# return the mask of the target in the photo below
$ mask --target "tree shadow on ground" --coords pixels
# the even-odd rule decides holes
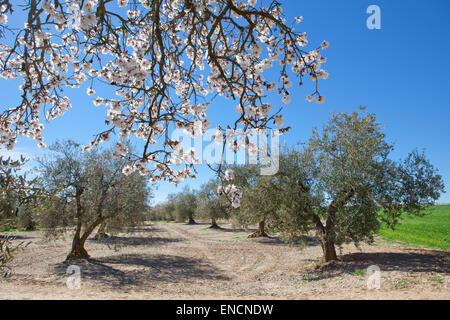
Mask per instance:
[[[174,223],[184,225],[191,226],[198,226],[207,225],[211,225],[211,223],[207,222],[198,222],[196,221],[195,223],[183,222],[176,222]]]
[[[94,238],[89,239],[88,241],[104,244],[110,246],[154,246],[183,241],[179,238],[152,237],[144,237],[122,236],[111,236],[107,238],[98,239]]]
[[[134,228],[129,232],[130,234],[137,233],[144,233],[159,232],[164,231],[154,225],[142,225],[144,226],[139,226]]]
[[[282,240],[277,236],[269,236],[267,237],[253,238],[252,240],[258,243],[266,245],[286,246],[301,247],[312,246],[316,246],[321,244],[321,242],[318,238],[312,237],[307,236],[304,240],[300,241],[296,241],[289,243],[286,242]]]
[[[8,234],[0,234],[0,239],[19,240],[35,239],[37,237],[27,236],[18,235]]]
[[[435,250],[413,249],[406,249],[405,252],[358,253],[353,253],[342,256],[341,260],[345,263],[352,265],[361,267],[373,265],[378,265],[381,270],[390,271],[421,272],[429,273],[433,272],[450,274],[450,252]]]
[[[190,282],[197,280],[205,280],[209,281],[220,280],[229,280],[229,278],[221,274],[219,270],[204,260],[171,255],[124,254],[106,257],[60,263],[54,266],[55,272],[59,274],[65,274],[68,266],[74,264],[80,267],[81,275],[82,279],[87,279],[101,284],[108,287],[121,288],[133,286],[150,285],[157,283],[167,283]]]
[[[211,230],[215,230],[221,232],[235,233],[242,232],[246,232],[246,230],[242,228],[235,228],[237,229],[230,228],[226,228],[222,226],[219,223],[219,228],[208,228]],[[252,232],[257,230],[256,229],[252,231]],[[211,225],[210,223],[209,225]]]
[[[362,270],[366,272],[368,267],[374,265],[379,267],[381,272],[386,271],[416,272],[450,274],[450,252],[427,249],[413,249],[405,248],[403,252],[370,252],[366,253],[362,252],[352,253],[341,256],[339,261],[323,265],[310,273],[312,280],[317,280],[336,277],[345,274],[352,274],[357,270]]]

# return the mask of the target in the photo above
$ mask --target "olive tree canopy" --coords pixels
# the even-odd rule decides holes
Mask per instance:
[[[217,223],[217,219],[222,218],[229,218],[229,214],[231,209],[229,202],[219,195],[217,191],[218,187],[218,182],[214,179],[210,179],[207,183],[203,184],[198,192],[198,202],[196,210],[196,215],[200,217],[205,218],[211,219],[211,228],[220,228]]]
[[[138,173],[127,175],[120,173],[127,160],[112,158],[113,150],[92,150],[84,154],[80,152],[80,145],[69,140],[62,142],[57,142],[50,147],[52,153],[43,158],[39,159],[40,169],[45,188],[58,196],[48,213],[54,217],[46,220],[51,223],[50,227],[58,231],[56,221],[65,221],[57,215],[68,215],[75,225],[75,231],[71,250],[67,259],[90,257],[84,247],[86,241],[96,228],[100,226],[100,232],[106,231],[108,225],[111,231],[133,226],[144,221],[148,206],[148,201],[151,194],[148,188],[146,179]]]
[[[351,242],[357,244],[362,241],[372,242],[374,233],[378,232],[381,222],[394,227],[401,214],[423,215],[425,208],[433,204],[444,190],[442,178],[423,152],[415,150],[408,154],[405,160],[395,161],[389,158],[393,145],[387,142],[379,124],[372,113],[354,112],[352,113],[334,113],[327,124],[321,130],[315,129],[311,138],[299,148],[286,150],[280,154],[280,168],[278,173],[271,177],[259,177],[254,174],[246,181],[257,181],[240,187],[244,190],[239,211],[241,215],[249,215],[257,219],[263,216],[270,217],[271,224],[281,231],[281,235],[289,240],[305,238],[312,224],[321,238],[325,262],[337,259],[335,245]]]

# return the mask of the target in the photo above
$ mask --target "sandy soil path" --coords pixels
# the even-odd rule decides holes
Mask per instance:
[[[361,251],[351,245],[343,247],[339,263],[320,269],[315,269],[321,256],[321,248],[315,239],[311,238],[306,247],[287,246],[277,239],[246,239],[247,231],[232,231],[228,224],[223,230],[210,230],[207,224],[190,225],[175,223],[148,223],[132,233],[125,234],[103,241],[89,240],[86,247],[93,259],[77,262],[81,272],[81,289],[71,289],[66,285],[70,277],[66,273],[68,264],[62,262],[70,249],[70,236],[56,241],[44,241],[42,231],[17,233],[17,241],[27,241],[29,245],[19,252],[11,265],[12,276],[0,280],[0,299],[450,299],[450,251],[416,249],[385,243],[380,240],[374,245],[362,245]],[[381,273],[380,289],[367,289],[367,281],[370,276],[365,270],[372,265],[378,265]]]

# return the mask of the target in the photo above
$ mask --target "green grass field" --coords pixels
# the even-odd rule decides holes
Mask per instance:
[[[405,214],[394,230],[383,227],[382,228],[379,233],[383,238],[389,242],[398,242],[413,247],[422,247],[446,250],[450,250],[450,205],[437,205],[428,209],[429,215],[422,217],[409,216]]]

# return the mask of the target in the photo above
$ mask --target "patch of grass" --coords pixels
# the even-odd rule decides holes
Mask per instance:
[[[267,234],[269,234],[269,236],[276,236],[279,232],[280,234],[280,230],[276,228]]]
[[[171,223],[171,221],[170,220],[166,220],[162,219],[164,220],[158,220],[155,222],[167,223]]]
[[[431,277],[427,279],[428,281],[437,283],[441,284],[443,283],[443,279],[439,277]]]
[[[365,273],[366,272],[362,269],[357,269],[351,274],[358,276],[363,276]]]
[[[427,215],[423,217],[417,217],[404,214],[401,218],[400,222],[396,226],[394,231],[384,226],[383,225],[379,233],[384,239],[390,242],[398,242],[402,244],[414,247],[424,247],[445,250],[450,250],[450,205],[437,205],[427,209]]]
[[[309,275],[310,274],[305,274],[304,276],[303,274],[302,280],[307,282],[311,282],[313,280],[313,276]]]
[[[399,280],[398,279],[395,283],[395,286],[398,288],[403,289],[408,287],[409,286],[409,282],[407,280],[403,279]]]
[[[407,288],[412,285],[418,285],[420,282],[417,280],[399,279],[401,280],[396,280],[394,284],[396,288],[403,289]]]
[[[30,231],[34,231],[32,230],[27,230],[24,228],[12,228],[8,226],[9,227],[4,227],[0,229],[0,232],[19,232]]]
[[[247,237],[243,236],[241,237],[239,236],[234,236],[236,237],[231,238],[235,240],[245,239]]]

